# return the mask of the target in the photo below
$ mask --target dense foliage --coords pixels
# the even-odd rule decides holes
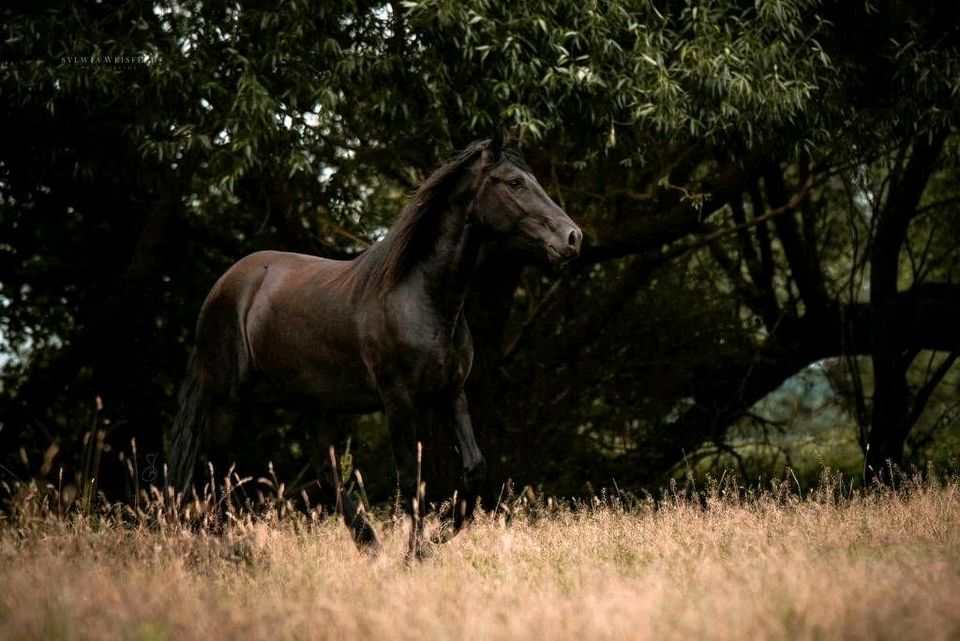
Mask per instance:
[[[871,471],[887,460],[917,462],[956,431],[960,337],[957,97],[960,86],[958,11],[951,2],[768,0],[527,2],[175,2],[103,4],[64,0],[48,7],[0,8],[0,273],[3,469],[16,475],[46,473],[83,468],[84,436],[95,424],[114,453],[136,438],[141,456],[161,453],[199,304],[219,272],[256,248],[280,248],[332,256],[352,256],[383,233],[412,187],[452,151],[504,124],[519,130],[528,159],[548,191],[585,228],[587,243],[582,260],[559,274],[522,266],[488,255],[478,272],[468,314],[478,349],[469,398],[496,487],[507,476],[575,493],[585,481],[643,486],[703,457],[743,456],[741,444],[797,425],[754,406],[800,370],[820,361],[844,410],[835,419],[854,428]],[[236,459],[253,474],[271,459],[290,476],[308,468],[308,416],[264,414],[261,431],[244,437]],[[388,488],[391,476],[379,418],[348,419],[359,464]],[[128,476],[104,457],[104,483]]]

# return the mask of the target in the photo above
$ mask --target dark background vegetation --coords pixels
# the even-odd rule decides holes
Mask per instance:
[[[886,462],[951,469],[958,449],[960,317],[960,138],[957,134],[960,65],[957,2],[737,0],[307,2],[97,2],[7,3],[0,13],[0,478],[72,479],[83,470],[94,426],[104,447],[97,470],[101,490],[122,498],[130,478],[118,456],[136,440],[140,470],[162,453],[200,304],[216,277],[241,255],[267,247],[349,258],[384,232],[414,186],[453,151],[505,124],[519,131],[527,158],[549,193],[583,226],[587,242],[581,259],[558,273],[520,265],[499,256],[484,256],[467,309],[478,352],[468,394],[495,489],[507,478],[572,495],[591,487],[652,488],[679,473],[734,467],[750,478],[829,463],[869,477]],[[233,453],[243,473],[261,474],[272,459],[281,478],[311,480],[307,417],[264,410],[258,432],[239,436]],[[381,416],[346,419],[353,459],[380,498],[390,492],[392,473]]]

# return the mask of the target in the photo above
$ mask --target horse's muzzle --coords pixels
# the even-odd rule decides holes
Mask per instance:
[[[567,243],[565,250],[571,258],[579,255],[582,244],[583,236],[582,230],[578,226],[574,226],[569,229],[566,237]]]
[[[578,226],[572,226],[565,231],[561,236],[564,240],[564,244],[547,244],[547,252],[551,263],[558,265],[568,262],[579,256],[582,244],[583,236],[582,232]]]

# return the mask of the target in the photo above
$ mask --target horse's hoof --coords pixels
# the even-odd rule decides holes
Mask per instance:
[[[434,545],[440,545],[446,543],[456,536],[459,531],[451,522],[445,522],[430,537],[430,543]]]
[[[433,546],[426,542],[422,542],[407,550],[405,557],[405,559],[408,564],[414,561],[422,562],[433,556]]]
[[[356,542],[358,550],[369,556],[377,556],[381,551],[381,546],[379,542],[376,538],[366,541],[358,541]]]
[[[370,555],[375,555],[379,553],[381,549],[381,545],[377,536],[371,527],[365,526],[354,531],[354,540],[357,546],[360,551]]]

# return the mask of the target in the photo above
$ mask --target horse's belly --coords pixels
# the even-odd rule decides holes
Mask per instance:
[[[324,411],[352,413],[376,412],[382,404],[379,394],[364,382],[362,374],[348,369],[324,365],[302,367],[295,369],[258,369],[253,376],[253,394],[257,402],[277,402],[312,407]]]
[[[352,412],[372,411],[378,409],[381,403],[380,397],[377,391],[370,383],[364,370],[352,364],[320,363],[309,365],[301,372],[299,388],[311,399],[324,408],[335,411]]]

